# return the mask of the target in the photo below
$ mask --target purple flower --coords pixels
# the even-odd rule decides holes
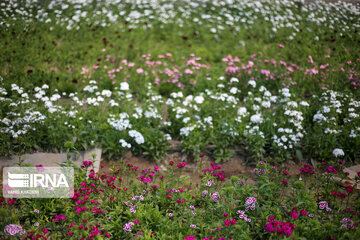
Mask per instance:
[[[5,225],[4,232],[10,234],[12,236],[13,236],[19,233],[22,234],[24,234],[24,232],[21,226],[14,224],[10,224],[6,226]]]
[[[328,203],[326,201],[322,201],[320,202],[319,203],[319,208],[321,209],[328,208]]]
[[[126,232],[130,232],[132,230],[132,226],[135,224],[132,222],[128,222],[130,223],[127,223],[123,226],[123,230]]]
[[[214,192],[211,196],[211,199],[215,201],[216,202],[218,202],[220,197],[218,192]]]
[[[205,189],[202,193],[202,196],[205,197],[208,193],[207,189],[206,191]]]
[[[244,206],[247,208],[245,209],[246,211],[249,210],[249,207],[252,211],[255,210],[256,204],[255,206],[256,198],[254,197],[250,197],[246,198]]]

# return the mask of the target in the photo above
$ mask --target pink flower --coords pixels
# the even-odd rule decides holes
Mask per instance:
[[[265,69],[261,70],[261,73],[266,76],[269,76],[270,75],[270,71],[268,70],[263,70]]]
[[[296,211],[292,211],[291,213],[291,217],[295,220],[298,218],[298,212]]]
[[[180,204],[185,202],[185,200],[183,199],[179,199],[176,201]]]
[[[307,216],[307,211],[303,209],[303,210],[300,211],[300,214],[303,216]]]
[[[140,74],[144,72],[142,68],[139,68],[135,71],[139,74]]]
[[[332,173],[337,174],[338,173],[335,167],[331,166],[329,166],[326,171],[328,173]]]
[[[225,226],[229,226],[231,224],[231,220],[227,219],[225,221],[224,219],[224,224]]]
[[[326,65],[322,65],[321,64],[320,69],[324,69],[330,65],[328,64],[324,64]]]
[[[314,62],[311,56],[308,56],[308,60],[312,65]]]
[[[37,169],[41,172],[44,172],[45,169],[43,165],[41,164],[39,165],[34,166],[37,168],[39,168]]]
[[[186,74],[193,74],[192,70],[188,69],[187,69],[183,72]]]
[[[177,166],[178,168],[182,168],[186,166],[186,162],[184,162],[177,164]]]
[[[139,220],[135,219],[137,220],[134,220],[135,225],[136,224],[139,224]]]
[[[191,236],[187,236],[186,238],[183,239],[186,240],[196,240],[194,236],[193,235],[189,235]]]
[[[284,45],[283,44],[279,44],[278,47],[280,48],[284,48]]]

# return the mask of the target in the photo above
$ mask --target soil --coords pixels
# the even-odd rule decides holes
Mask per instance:
[[[152,168],[155,166],[159,166],[160,172],[165,173],[170,161],[177,163],[185,161],[186,162],[186,166],[182,172],[182,176],[188,176],[190,181],[190,185],[194,186],[198,186],[200,182],[199,170],[199,166],[196,162],[188,160],[186,155],[178,152],[173,153],[166,155],[165,159],[159,164],[157,164],[151,160],[145,158],[134,156],[131,152],[127,152],[122,160],[126,163],[130,163],[134,165],[139,167],[139,170]],[[215,165],[221,165],[225,178],[228,178],[232,176],[239,176],[248,178],[247,183],[251,185],[255,184],[253,170],[255,168],[244,163],[244,159],[238,155],[234,155],[228,162],[220,163]],[[120,160],[102,160],[101,162],[103,166],[100,173],[110,174],[112,166],[115,166],[116,168],[120,167]],[[297,163],[291,162],[286,165],[288,166],[290,175],[295,175],[299,173],[299,169],[303,166],[303,163]],[[203,168],[210,168],[211,158],[204,156],[206,157],[201,158],[203,162]]]

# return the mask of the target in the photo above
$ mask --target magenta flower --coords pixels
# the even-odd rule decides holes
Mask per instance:
[[[194,236],[193,235],[189,235],[191,236],[187,236],[186,238],[183,239],[186,240],[196,240]]]
[[[300,213],[302,216],[306,216],[307,215],[307,211],[303,209],[303,210],[300,211]]]
[[[291,217],[295,220],[298,218],[298,212],[296,211],[292,211],[291,213]]]
[[[332,173],[337,174],[338,173],[335,167],[331,166],[329,166],[326,171],[328,173]]]
[[[36,169],[37,167],[40,172],[44,172],[45,170],[44,166],[41,164],[37,165],[35,165]]]
[[[231,220],[230,219],[226,219],[225,221],[224,219],[224,224],[225,226],[229,226],[231,224]]]
[[[54,219],[52,220],[56,222],[57,222],[61,220],[65,221],[66,219],[67,218],[63,215],[55,215]]]

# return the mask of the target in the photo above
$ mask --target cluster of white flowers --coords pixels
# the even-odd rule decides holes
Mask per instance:
[[[131,144],[126,142],[124,139],[120,139],[119,142],[123,148],[131,148]]]
[[[325,29],[337,30],[341,37],[360,28],[360,24],[356,21],[359,15],[359,8],[351,4],[343,2],[333,3],[328,3],[317,1],[304,4],[303,0],[291,1],[279,1],[265,0],[261,1],[245,0],[208,0],[195,2],[190,0],[183,1],[180,8],[176,1],[148,0],[135,1],[129,0],[107,0],[90,4],[84,0],[69,0],[51,1],[45,5],[42,0],[22,1],[6,0],[0,3],[0,24],[6,29],[20,21],[26,26],[34,21],[40,22],[51,31],[57,26],[61,26],[69,30],[79,30],[81,26],[92,24],[104,27],[109,26],[120,21],[128,21],[128,28],[136,28],[151,29],[155,24],[161,28],[169,24],[174,24],[181,28],[191,25],[195,28],[201,27],[205,28],[212,34],[217,36],[231,26],[236,33],[243,29],[250,29],[260,21],[271,26],[264,32],[272,38],[282,29],[287,30],[289,40],[295,39],[300,33],[303,25],[310,26],[317,26],[313,29],[307,27],[307,31],[313,31],[315,41],[319,39]],[[125,27],[122,31],[126,31]]]
[[[313,117],[313,121],[317,123],[321,126],[323,126],[324,132],[326,134],[338,135],[338,134],[342,133],[345,125],[354,128],[349,130],[349,138],[355,138],[359,135],[359,131],[360,117],[358,113],[360,110],[360,101],[356,101],[351,95],[341,93],[330,90],[326,90],[319,99],[319,102],[322,106]],[[339,125],[341,121],[340,120],[343,113],[345,116],[343,119],[343,124]],[[347,129],[347,127],[344,128]]]
[[[136,143],[139,144],[143,144],[145,142],[144,138],[142,134],[135,130],[130,130],[129,132],[129,136],[134,138]]]
[[[288,88],[284,88],[279,91],[281,95],[277,99],[279,103],[282,103],[283,108],[281,108],[283,115],[287,117],[285,122],[274,123],[274,127],[277,129],[277,133],[274,134],[272,138],[277,147],[287,150],[288,149],[293,149],[297,145],[298,145],[306,133],[304,129],[303,122],[304,118],[303,113],[309,105],[306,101],[302,101],[299,103],[290,99],[292,96]]]
[[[12,112],[8,112],[6,117],[0,120],[5,126],[6,127],[1,128],[0,131],[2,133],[11,134],[12,138],[17,138],[22,135],[24,135],[30,131],[30,130],[35,131],[36,129],[36,124],[43,124],[43,123],[46,118],[45,116],[38,111],[32,111],[31,109],[27,109],[23,114]]]
[[[345,155],[343,150],[338,148],[337,148],[332,151],[334,152],[332,152],[335,157],[340,157]]]
[[[131,123],[130,125],[129,115],[126,113],[120,113],[119,115],[119,119],[115,118],[115,116],[111,114],[107,120],[110,125],[111,126],[117,130],[119,131],[123,131],[129,128],[131,129],[132,127]]]

